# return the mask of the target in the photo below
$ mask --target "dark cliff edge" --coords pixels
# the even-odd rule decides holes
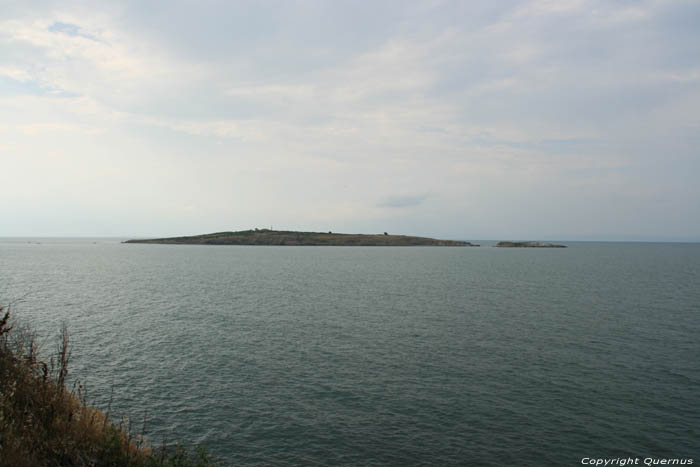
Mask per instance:
[[[381,234],[343,234],[339,233],[280,231],[265,229],[250,230],[233,232],[223,232],[192,236],[149,239],[136,239],[126,241],[122,243],[159,244],[198,245],[260,245],[313,246],[479,246],[469,242],[453,240],[444,240],[422,237]]]
[[[520,242],[504,241],[496,243],[495,247],[506,248],[566,248],[566,245],[556,244],[545,242],[530,241]]]

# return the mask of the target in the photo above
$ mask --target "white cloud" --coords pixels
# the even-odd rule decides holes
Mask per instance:
[[[26,82],[31,80],[31,76],[29,72],[21,68],[17,67],[0,67],[0,76],[5,76],[17,81]]]

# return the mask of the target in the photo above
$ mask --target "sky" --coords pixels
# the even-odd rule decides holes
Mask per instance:
[[[0,0],[0,236],[170,236],[255,228],[363,233],[385,232],[459,239],[584,240],[700,240],[700,2],[694,0],[370,1],[125,1],[105,2]]]

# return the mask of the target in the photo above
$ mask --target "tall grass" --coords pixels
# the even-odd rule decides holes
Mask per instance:
[[[0,306],[0,467],[75,466],[151,466],[204,467],[216,465],[204,450],[193,454],[181,447],[171,450],[149,446],[144,443],[143,433],[139,436],[133,434],[130,426],[124,419],[118,424],[113,423],[104,412],[88,405],[82,385],[77,383],[67,391],[66,382],[71,355],[68,330],[63,325],[55,352],[46,359],[42,359],[38,354],[33,333],[29,329],[17,326],[10,316],[9,307]]]

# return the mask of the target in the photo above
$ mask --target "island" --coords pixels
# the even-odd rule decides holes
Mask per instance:
[[[479,246],[466,241],[444,240],[413,236],[382,234],[350,234],[326,232],[312,232],[280,231],[268,229],[252,229],[243,231],[215,233],[191,236],[165,238],[128,240],[122,243],[159,244],[195,245],[250,245],[305,246],[457,246],[461,247],[474,246]]]
[[[512,242],[514,241],[499,241],[494,247],[509,248],[566,248],[566,245],[556,244],[546,242],[530,241]]]

